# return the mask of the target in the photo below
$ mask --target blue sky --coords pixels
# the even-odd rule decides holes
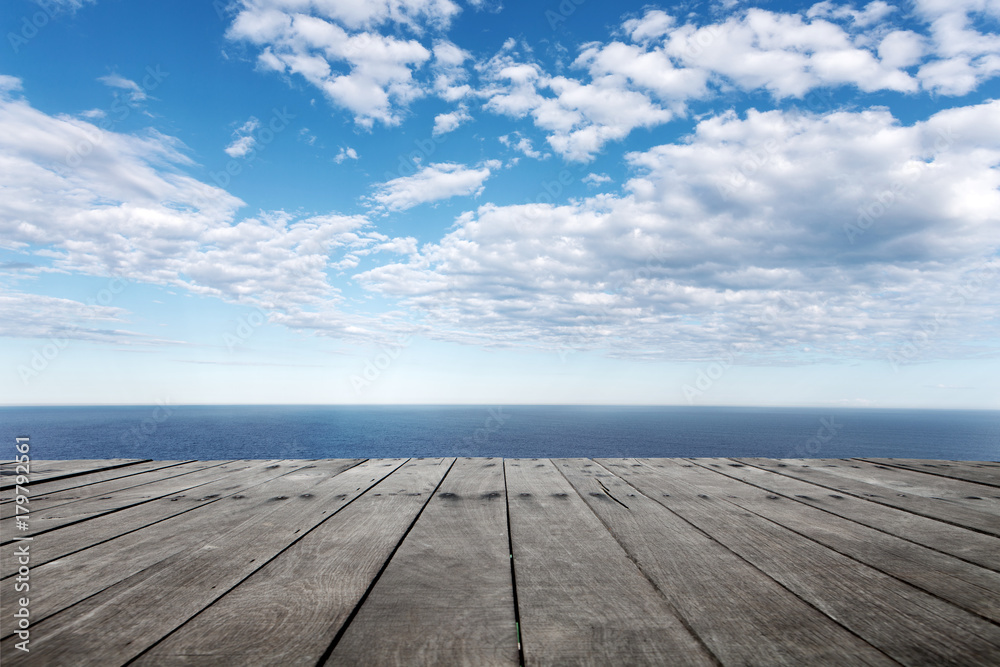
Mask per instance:
[[[301,403],[561,403],[1000,408],[1000,330],[996,308],[1000,273],[1000,2],[993,0],[846,3],[702,2],[654,5],[573,0],[512,3],[439,0],[239,0],[229,1],[13,0],[0,18],[0,318],[4,404]]]

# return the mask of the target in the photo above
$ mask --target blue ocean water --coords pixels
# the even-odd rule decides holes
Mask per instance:
[[[10,444],[10,455],[0,453],[0,459],[12,458],[14,437],[30,435],[33,459],[112,458],[193,459],[456,456],[551,457],[704,457],[713,456],[810,457],[847,457],[858,456],[974,460],[1000,460],[1000,411],[902,410],[791,408],[558,406],[123,406],[115,407],[0,407],[0,436]]]

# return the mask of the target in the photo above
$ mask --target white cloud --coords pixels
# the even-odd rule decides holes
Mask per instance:
[[[253,150],[257,144],[257,138],[253,134],[260,126],[259,120],[252,115],[247,121],[233,132],[234,139],[224,150],[230,157],[237,158],[243,158]]]
[[[30,253],[62,272],[99,276],[116,275],[125,280],[177,287],[189,292],[270,309],[271,317],[289,323],[313,321],[327,332],[355,337],[347,325],[371,331],[371,320],[336,312],[340,291],[327,280],[327,268],[352,250],[373,246],[380,241],[363,230],[369,223],[364,217],[332,214],[295,216],[276,210],[238,219],[236,212],[244,203],[225,191],[190,178],[182,169],[194,165],[177,139],[151,131],[137,136],[103,130],[79,118],[47,115],[20,99],[0,96],[0,178],[5,194],[0,200],[0,235],[9,245]],[[76,314],[64,304],[61,327],[76,326],[70,316],[91,319],[111,311],[88,311]]]
[[[860,11],[846,5],[839,5],[829,1],[820,2],[814,5],[807,11],[806,15],[811,18],[818,17],[837,19],[849,19],[858,26],[864,27],[881,21],[898,9],[880,0],[876,0],[869,3]]]
[[[980,32],[974,25],[974,19],[982,16],[995,23],[1000,17],[1000,4],[993,0],[956,0],[952,3],[939,0],[917,0],[916,11],[931,27],[931,41],[936,59],[923,64],[917,74],[926,89],[946,95],[963,95],[972,91],[982,82],[1000,74],[1000,34]]]
[[[609,175],[603,174],[590,173],[582,179],[583,182],[593,186],[597,186],[606,183],[612,182],[613,179]]]
[[[349,159],[352,160],[357,160],[359,156],[356,150],[351,147],[341,147],[337,155],[332,159],[335,163],[339,164]]]
[[[886,35],[878,45],[878,54],[881,61],[886,66],[896,68],[903,68],[910,67],[919,63],[925,53],[926,47],[925,39],[920,35],[914,32],[905,30],[895,30]]]
[[[446,134],[456,129],[463,123],[467,122],[472,119],[468,112],[467,107],[462,105],[453,111],[437,115],[434,120],[434,125],[432,133],[436,136]]]
[[[402,261],[361,272],[355,277],[371,289],[396,299],[419,315],[430,336],[486,345],[528,345],[558,349],[604,348],[613,354],[678,359],[705,359],[739,348],[754,358],[797,360],[829,357],[884,358],[893,347],[930,327],[939,327],[933,354],[956,357],[969,354],[969,345],[1000,334],[991,300],[1000,282],[1000,263],[991,258],[1000,244],[1000,101],[937,113],[925,122],[903,127],[887,111],[839,112],[816,116],[779,111],[726,114],[701,121],[691,138],[627,156],[637,175],[625,185],[625,195],[604,194],[562,205],[483,206],[459,219],[455,229]]]
[[[485,109],[515,117],[531,115],[536,126],[549,132],[547,141],[554,150],[568,160],[584,162],[590,161],[608,142],[622,139],[637,127],[652,127],[671,119],[672,113],[657,106],[643,93],[628,89],[622,77],[600,76],[587,83],[563,76],[546,76],[538,65],[518,61],[506,48],[478,68],[487,85],[480,93],[487,97]],[[551,96],[541,93],[552,92]]]
[[[547,159],[551,154],[544,154],[533,148],[531,140],[520,133],[516,131],[508,135],[502,135],[497,138],[503,145],[519,152],[530,158],[537,159]]]
[[[483,183],[490,177],[491,171],[500,168],[500,161],[488,160],[477,168],[470,168],[456,163],[433,163],[423,167],[413,175],[396,178],[377,186],[375,194],[371,198],[379,207],[392,211],[402,211],[421,204],[447,199],[457,196],[478,196],[484,189]]]
[[[7,94],[11,92],[22,90],[22,80],[16,77],[8,75],[0,74],[0,94]]]
[[[410,102],[426,94],[425,85],[414,79],[414,73],[432,58],[432,50],[416,39],[379,33],[382,26],[424,37],[427,31],[445,30],[460,8],[449,0],[390,0],[374,3],[359,3],[301,0],[241,0],[239,10],[227,32],[228,39],[249,42],[260,47],[258,61],[262,69],[302,76],[307,82],[321,90],[332,103],[349,111],[360,126],[370,129],[376,121],[391,126],[401,122],[403,112]],[[458,99],[462,51],[449,43],[439,41],[433,48],[434,68],[441,94]]]
[[[116,73],[97,78],[99,81],[110,87],[125,91],[130,102],[137,103],[145,101],[148,97],[147,93],[138,83],[121,76]]]

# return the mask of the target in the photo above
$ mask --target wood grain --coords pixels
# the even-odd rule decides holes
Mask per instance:
[[[292,464],[285,474],[213,503],[201,505],[190,511],[154,524],[145,529],[131,533],[31,569],[35,584],[31,590],[31,610],[35,624],[149,569],[171,557],[194,553],[212,546],[213,540],[270,515],[276,506],[286,505],[288,500],[312,493],[355,465],[353,461],[329,460],[302,467]],[[365,472],[370,475],[378,471],[387,474],[392,464],[399,465],[400,461],[373,462]],[[0,637],[8,638],[12,631],[14,618],[0,614]],[[211,548],[211,553],[218,557],[227,552]],[[54,537],[68,528],[63,528],[50,535]],[[366,478],[351,477],[356,482]]]
[[[875,503],[904,510],[919,515],[973,530],[996,537],[1000,537],[1000,516],[990,513],[949,504],[928,502],[925,498],[890,490],[883,486],[866,483],[814,468],[796,464],[793,460],[741,459],[737,461],[808,482],[835,492],[851,495]]]
[[[124,477],[137,475],[149,471],[176,466],[182,464],[191,462],[191,460],[179,460],[175,461],[149,461],[92,473],[87,473],[47,482],[43,485],[39,484],[31,490],[35,495],[47,495],[67,490]],[[0,504],[12,502],[14,494],[13,487],[0,492]]]
[[[903,664],[932,666],[995,665],[1000,659],[1000,627],[992,623],[823,546],[779,525],[733,505],[718,494],[708,494],[686,478],[686,464],[671,462],[662,468],[645,465],[642,474],[627,466],[611,469],[642,491],[696,526],[797,595],[869,643]]]
[[[376,666],[426,664],[458,666],[518,665],[518,653],[508,539],[503,465],[500,459],[458,459],[329,657],[326,665],[367,665]]]
[[[334,638],[448,470],[452,460],[426,459],[410,461],[318,526],[211,606],[142,656],[134,665],[251,665],[315,666]]]
[[[729,502],[777,523],[834,550],[968,610],[1000,624],[1000,574],[928,548],[822,511],[817,508],[767,490],[745,484],[733,485],[730,480],[737,479],[726,459],[691,459],[701,468],[684,470],[685,478],[707,493],[723,497]],[[655,462],[656,466],[670,466],[671,462]]]
[[[42,460],[32,461],[29,470],[32,484],[39,485],[44,483],[94,472],[119,468],[150,461],[150,459],[93,459],[91,460]],[[0,491],[13,488],[16,484],[9,480],[17,475],[17,465],[10,461],[4,461],[0,466],[0,479],[4,479],[0,486]]]
[[[505,468],[522,643],[526,665],[717,665],[708,651],[686,628],[665,599],[646,578],[552,463],[546,460],[505,460]]]
[[[241,465],[234,461],[213,462],[188,474],[172,476],[146,484],[106,495],[93,496],[58,504],[52,507],[30,512],[30,530],[16,532],[22,536],[34,536],[68,525],[90,519],[191,489],[225,476],[228,471],[227,465]],[[15,531],[12,526],[15,516],[0,520],[0,530],[4,531],[5,538],[0,544],[8,544]]]
[[[631,557],[723,665],[896,665],[894,661],[797,597],[743,559],[603,467],[590,465],[588,459],[557,459],[553,461]]]
[[[228,474],[215,481],[199,487],[188,493],[182,492],[83,522],[63,527],[52,533],[50,538],[32,541],[32,566],[36,567],[141,529],[199,507],[229,497],[256,485],[303,468],[310,463],[305,461],[279,461],[261,460],[248,462],[243,467],[236,465],[227,467]],[[16,571],[16,563],[12,558],[18,546],[17,542],[0,546],[0,571],[5,579]]]
[[[1000,488],[993,488],[944,476],[930,475],[915,471],[858,460],[828,459],[808,459],[795,461],[801,465],[806,465],[827,472],[857,480],[894,491],[945,502],[1000,516]]]
[[[900,467],[905,469],[967,481],[989,486],[1000,488],[1000,463],[989,461],[925,461],[913,459],[897,459],[867,458],[863,460],[883,465]]]

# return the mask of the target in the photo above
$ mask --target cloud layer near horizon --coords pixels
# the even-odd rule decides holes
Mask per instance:
[[[243,200],[189,176],[195,162],[179,139],[153,130],[135,135],[103,129],[85,115],[48,115],[19,95],[19,80],[3,76],[0,80],[0,232],[5,247],[35,261],[38,268],[9,270],[21,276],[47,271],[123,278],[265,308],[273,322],[337,337],[369,339],[404,330],[459,343],[569,350],[602,349],[615,356],[686,360],[711,358],[728,349],[784,364],[819,359],[878,358],[920,337],[934,340],[933,354],[952,359],[993,353],[999,325],[991,297],[1000,281],[1000,101],[965,103],[904,124],[885,106],[829,108],[813,113],[786,108],[702,111],[688,136],[627,152],[619,177],[587,176],[603,193],[549,204],[497,205],[490,189],[505,163],[491,156],[466,164],[445,160],[418,165],[413,174],[373,182],[355,212],[242,211]],[[252,47],[261,76],[301,78],[366,133],[405,123],[416,99],[435,97],[452,110],[423,118],[426,135],[441,136],[486,115],[518,121],[523,130],[504,136],[503,145],[522,159],[587,163],[630,135],[691,117],[691,107],[735,91],[781,102],[841,86],[860,92],[960,97],[1000,73],[1000,37],[974,28],[974,16],[1000,17],[1000,2],[916,2],[922,33],[887,22],[900,10],[878,0],[858,9],[823,1],[798,15],[754,9],[694,24],[655,9],[625,20],[607,40],[581,44],[557,73],[512,38],[495,54],[472,54],[448,40],[448,29],[462,9],[447,0],[408,0],[362,5],[322,0],[241,0],[225,37]],[[44,304],[53,324],[31,328],[31,336],[71,330],[83,338],[124,339],[124,313],[61,299]],[[430,242],[380,232],[384,217],[465,197],[477,197]],[[235,159],[252,150],[256,118],[243,116],[224,151]],[[358,308],[342,297],[348,281],[392,304],[385,313]],[[108,84],[134,93],[138,86],[117,74]],[[356,150],[342,148],[334,162],[359,161]],[[0,306],[22,308],[22,291]]]

